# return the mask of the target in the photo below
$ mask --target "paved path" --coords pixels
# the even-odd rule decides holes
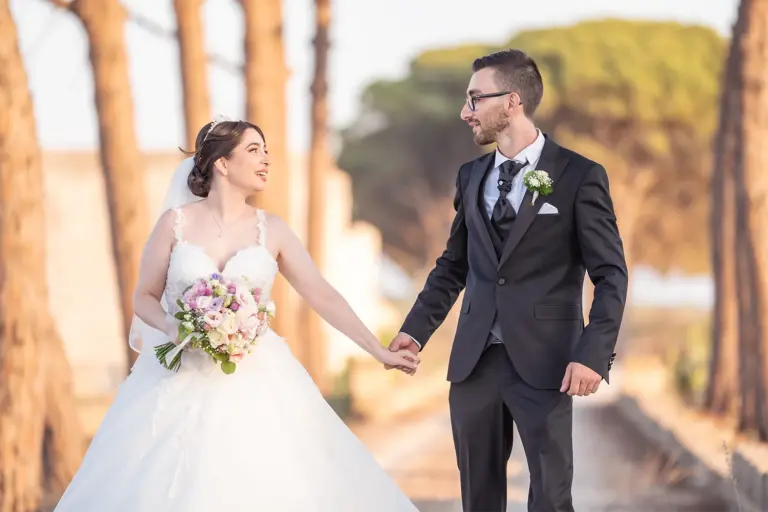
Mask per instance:
[[[670,467],[660,455],[642,446],[638,435],[618,414],[612,404],[616,390],[602,389],[597,396],[575,400],[574,423],[574,452],[575,460],[574,505],[577,511],[590,512],[716,512],[728,510],[721,499],[685,483],[685,474],[678,468]],[[413,500],[420,512],[461,512],[459,484],[447,407],[440,405],[436,409],[427,412],[420,418],[387,427],[384,432],[361,432],[362,437],[379,461],[394,477],[400,486]],[[516,434],[512,457],[508,467],[508,482],[509,512],[526,512],[529,477],[522,446]]]

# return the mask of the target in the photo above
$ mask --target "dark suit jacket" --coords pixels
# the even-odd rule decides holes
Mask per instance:
[[[531,192],[527,191],[500,258],[496,254],[482,215],[488,214],[477,205],[481,182],[494,163],[494,152],[460,166],[454,202],[456,213],[445,250],[438,259],[401,330],[419,341],[423,349],[433,333],[444,320],[462,290],[466,288],[448,369],[448,380],[459,383],[469,376],[480,358],[496,312],[499,316],[505,348],[519,375],[532,387],[543,389],[559,389],[569,361],[579,362],[596,371],[607,381],[625,305],[628,282],[628,274],[605,169],[600,165],[574,152],[561,147],[547,137],[537,168],[548,172],[554,183],[552,195],[539,197],[533,206]],[[585,329],[581,302],[585,269],[595,286],[594,297],[589,316],[590,322]],[[537,214],[545,201],[556,207],[559,214]]]

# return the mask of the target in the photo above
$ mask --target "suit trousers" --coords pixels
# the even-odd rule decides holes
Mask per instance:
[[[463,381],[451,384],[449,399],[454,443],[460,475],[463,512],[506,512],[507,496],[506,467],[511,454],[513,438],[513,425],[516,425],[527,459],[530,475],[528,506],[530,512],[572,512],[573,449],[572,444],[572,397],[558,390],[532,388],[520,377],[503,344],[489,344],[471,375]]]

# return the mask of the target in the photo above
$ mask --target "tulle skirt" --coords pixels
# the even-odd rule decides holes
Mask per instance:
[[[79,470],[54,511],[59,512],[321,512],[387,512],[416,511],[415,507],[330,407],[304,369],[281,338],[270,331],[231,375],[226,375],[202,353],[185,353],[178,373],[159,366],[150,347],[141,354],[129,377],[124,381],[91,444]]]

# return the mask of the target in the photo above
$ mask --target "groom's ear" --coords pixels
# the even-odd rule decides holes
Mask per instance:
[[[521,106],[522,102],[520,95],[516,92],[511,92],[507,97],[507,101],[506,105],[505,105],[507,109],[512,109],[518,106]]]

